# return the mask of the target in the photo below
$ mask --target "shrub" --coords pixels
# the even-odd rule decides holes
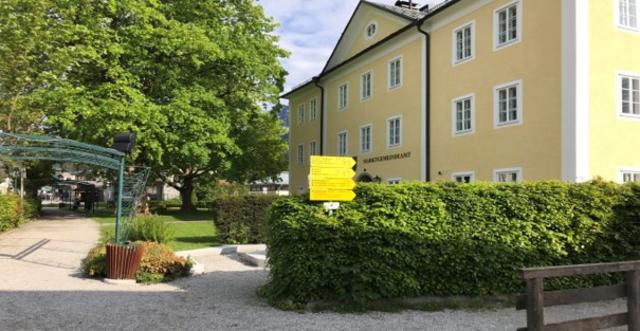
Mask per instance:
[[[525,183],[516,185],[495,184],[419,183],[394,186],[367,184],[357,187],[357,199],[344,205],[329,217],[318,203],[311,203],[302,197],[277,200],[271,210],[268,233],[270,281],[260,292],[273,302],[303,304],[315,300],[364,302],[368,300],[429,295],[445,296],[458,295],[477,296],[521,292],[524,284],[519,271],[525,267],[640,259],[640,226],[637,221],[640,214],[640,186],[615,184],[596,181],[583,184],[566,184],[558,182]],[[606,276],[553,279],[546,283],[550,289],[575,287],[609,283],[614,279]]]
[[[144,246],[144,252],[141,261],[139,270],[136,275],[137,281],[143,283],[151,283],[167,281],[188,275],[192,265],[188,260],[175,255],[171,249],[166,245],[154,242],[144,242],[140,241],[135,243]],[[106,277],[106,244],[100,244],[90,250],[87,256],[83,261],[82,269],[86,276],[99,278]]]
[[[167,244],[175,238],[175,230],[162,218],[155,216],[139,216],[134,219],[130,229],[129,238],[130,241],[151,241],[159,243]]]
[[[19,196],[14,194],[6,194],[4,195],[0,195],[0,232],[6,231],[17,227],[29,219],[34,218],[38,216],[40,207],[39,200],[33,199],[27,199],[21,200]]]
[[[266,240],[265,235],[266,229],[267,211],[269,207],[277,197],[265,195],[244,195],[246,196],[227,197],[216,200],[212,206],[214,214],[214,222],[218,230],[220,235],[226,243],[237,244],[262,243]]]

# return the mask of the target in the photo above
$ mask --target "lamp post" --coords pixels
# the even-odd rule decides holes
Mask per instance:
[[[120,133],[115,135],[112,148],[125,154],[120,160],[118,172],[118,190],[116,200],[116,217],[115,240],[118,244],[121,240],[120,226],[122,215],[122,200],[124,192],[124,172],[126,155],[130,155],[135,144],[136,136],[134,133]]]

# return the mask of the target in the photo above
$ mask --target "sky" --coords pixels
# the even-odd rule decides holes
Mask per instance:
[[[280,25],[276,33],[280,38],[280,46],[291,53],[289,58],[282,61],[283,65],[289,73],[285,86],[285,91],[289,91],[293,87],[311,78],[319,73],[328,59],[341,34],[357,5],[360,0],[256,0],[263,7],[267,15],[273,17]],[[372,0],[379,3],[394,4],[395,0]],[[417,0],[420,5],[435,1],[433,0]]]

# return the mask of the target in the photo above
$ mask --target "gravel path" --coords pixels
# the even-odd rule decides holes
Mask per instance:
[[[514,330],[525,325],[525,314],[511,309],[484,311],[446,311],[431,313],[420,312],[351,314],[283,312],[272,308],[255,296],[255,289],[266,281],[267,274],[264,270],[246,266],[228,257],[217,255],[198,257],[208,270],[205,275],[179,280],[173,283],[147,286],[139,285],[109,285],[97,280],[80,278],[77,269],[86,252],[98,239],[98,225],[90,219],[56,217],[27,224],[18,230],[0,235],[0,330],[275,330]],[[548,309],[545,314],[549,322],[621,312],[627,308],[624,300],[596,304],[567,306]],[[18,254],[31,246],[37,248],[25,256]]]

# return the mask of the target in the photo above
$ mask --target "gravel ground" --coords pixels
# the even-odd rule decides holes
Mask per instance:
[[[514,330],[525,325],[525,314],[511,309],[484,311],[462,311],[383,313],[352,314],[283,312],[269,306],[255,295],[255,289],[266,281],[267,274],[264,270],[246,266],[229,257],[214,255],[198,257],[206,265],[207,273],[201,276],[183,279],[168,284],[150,285],[109,285],[97,280],[80,278],[77,268],[83,255],[98,240],[98,226],[92,220],[77,218],[51,218],[46,220],[30,223],[21,229],[0,235],[0,330],[275,330]],[[546,311],[547,322],[595,316],[624,311],[627,307],[624,299],[605,303],[556,307]],[[11,258],[34,243],[42,243],[43,238],[50,241],[21,259]]]

